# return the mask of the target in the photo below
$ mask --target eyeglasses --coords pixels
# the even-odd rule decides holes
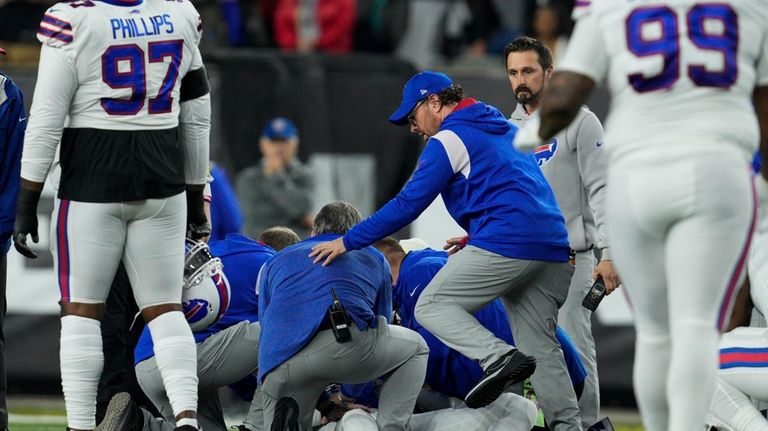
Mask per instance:
[[[417,103],[417,104],[408,116],[407,120],[411,126],[416,126],[415,121],[416,112],[421,105],[426,102],[427,98]]]

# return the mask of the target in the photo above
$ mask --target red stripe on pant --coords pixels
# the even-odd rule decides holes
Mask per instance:
[[[740,255],[736,265],[731,275],[725,295],[721,305],[717,323],[717,329],[722,332],[727,323],[729,317],[732,304],[734,298],[739,289],[738,285],[743,271],[746,265],[746,261],[749,254],[753,234],[756,226],[758,205],[757,204],[757,193],[753,182],[752,184],[753,206],[750,226],[748,231],[745,245]]]
[[[70,200],[61,200],[58,213],[56,233],[57,245],[57,250],[59,266],[58,277],[62,303],[70,302],[70,261],[68,245],[67,225]]]

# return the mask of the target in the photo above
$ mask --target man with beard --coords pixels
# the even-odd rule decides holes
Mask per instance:
[[[582,422],[585,428],[597,421],[600,401],[594,338],[591,332],[591,311],[580,305],[596,278],[602,275],[608,294],[620,284],[611,260],[605,225],[605,190],[608,156],[603,144],[603,129],[596,115],[583,105],[573,122],[564,130],[548,142],[535,148],[533,152],[540,167],[555,194],[556,199],[565,217],[572,254],[575,258],[575,271],[570,283],[567,300],[559,312],[559,325],[572,337],[587,369],[588,376],[582,396],[579,401]],[[538,115],[537,110],[545,94],[553,71],[551,51],[539,41],[529,37],[520,37],[508,44],[504,52],[508,77],[518,104],[510,120],[519,126]],[[595,247],[599,248],[601,259],[596,265]]]

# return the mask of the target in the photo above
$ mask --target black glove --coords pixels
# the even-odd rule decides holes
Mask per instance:
[[[199,240],[210,236],[211,228],[207,220],[204,209],[203,190],[195,191],[187,190],[186,194],[187,200],[187,228],[186,237],[195,240]]]
[[[41,192],[39,191],[34,191],[21,187],[18,196],[15,222],[13,236],[14,247],[19,253],[28,258],[37,258],[37,255],[27,246],[27,235],[31,235],[33,242],[37,243],[39,239],[38,231],[37,207]]]

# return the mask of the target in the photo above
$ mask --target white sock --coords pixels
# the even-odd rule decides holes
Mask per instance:
[[[668,422],[668,409],[665,390],[670,358],[670,340],[668,336],[653,336],[638,334],[636,341],[636,348],[633,378],[635,394],[646,431],[666,431]]]
[[[95,428],[96,398],[98,383],[103,367],[104,360],[99,320],[72,315],[61,317],[60,363],[63,393],[64,393],[68,427],[76,429],[86,430]]]
[[[190,328],[181,311],[173,311],[162,314],[148,323],[154,346],[155,357],[174,416],[176,416],[185,411],[197,411],[198,379],[197,370],[196,346]]]
[[[711,406],[712,395],[715,388],[715,378],[719,363],[718,352],[718,344],[719,334],[716,327],[710,321],[698,320],[688,320],[675,323],[671,328],[673,340],[672,353],[666,390],[669,407],[669,430],[699,430],[704,428],[707,414]]]
[[[755,407],[747,396],[720,378],[716,378],[716,386],[711,407],[711,413],[714,418],[713,425],[735,431],[768,431],[768,422]]]
[[[187,418],[183,418],[176,421],[176,427],[179,427],[187,425],[194,427],[195,429],[199,429],[198,423],[197,419]]]

